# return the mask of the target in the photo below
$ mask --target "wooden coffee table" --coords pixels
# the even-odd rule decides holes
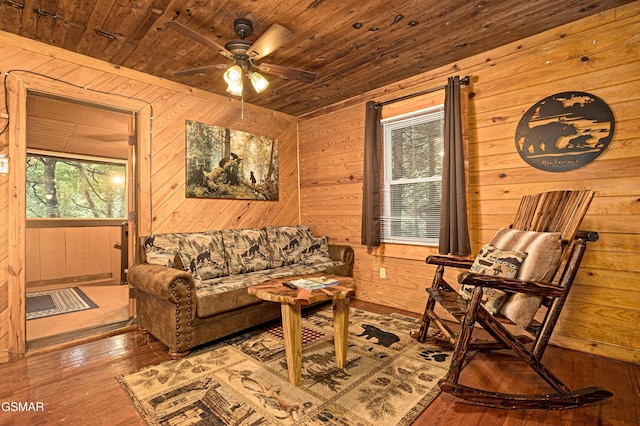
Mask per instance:
[[[329,276],[340,281],[340,285],[311,291],[304,289],[291,289],[282,283],[304,277],[289,277],[273,280],[248,288],[248,292],[263,300],[281,303],[282,321],[284,333],[286,358],[290,382],[296,386],[300,383],[301,377],[302,342],[301,319],[301,306],[327,300],[333,300],[334,343],[336,356],[336,363],[339,368],[344,368],[346,357],[348,329],[349,305],[350,297],[354,295],[354,279],[347,277]]]

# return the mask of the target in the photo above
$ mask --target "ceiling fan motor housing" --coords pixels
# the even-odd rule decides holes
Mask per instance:
[[[252,42],[244,40],[231,40],[225,44],[225,49],[232,53],[236,59],[247,58],[246,51],[252,46]]]
[[[247,19],[243,18],[237,18],[234,22],[234,30],[237,35],[242,39],[251,35],[253,31],[253,25],[251,21]]]
[[[249,59],[246,53],[253,43],[243,39],[253,33],[253,26],[250,20],[243,18],[239,18],[234,21],[234,32],[242,39],[238,40],[231,40],[225,44],[225,48],[234,55],[234,58],[241,61]]]

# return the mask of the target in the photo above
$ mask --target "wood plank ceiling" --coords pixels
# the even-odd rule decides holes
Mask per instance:
[[[27,149],[32,150],[51,151],[62,153],[86,156],[112,158],[128,160],[128,139],[130,114],[101,107],[97,107],[46,96],[30,93],[27,100]]]
[[[301,116],[368,91],[493,48],[627,3],[632,0],[575,0],[560,2],[553,0],[524,1],[518,0],[489,1],[485,0],[305,0],[139,0],[133,1],[87,0],[0,0],[0,29],[129,68],[227,96],[222,68],[187,76],[175,76],[175,71],[217,64],[231,65],[232,60],[163,24],[168,21],[177,21],[221,46],[238,35],[234,34],[233,23],[236,18],[248,18],[253,22],[254,32],[246,39],[255,42],[274,22],[284,26],[294,34],[284,45],[266,57],[265,62],[317,73],[318,77],[312,84],[264,73],[271,85],[259,95],[248,86],[244,91],[244,101],[296,116]]]

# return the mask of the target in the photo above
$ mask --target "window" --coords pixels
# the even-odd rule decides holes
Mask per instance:
[[[126,202],[126,164],[122,162],[102,160],[61,157],[45,154],[28,153],[27,157],[26,178],[26,218],[125,218]]]
[[[383,181],[384,185],[382,196],[383,203],[382,232],[382,242],[424,245],[438,245],[442,187],[442,172],[444,149],[444,109],[440,106],[382,120],[384,155]]]

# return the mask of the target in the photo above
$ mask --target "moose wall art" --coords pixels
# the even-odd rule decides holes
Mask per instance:
[[[186,120],[186,197],[193,198],[247,199],[278,201],[278,145],[277,140],[223,127]]]

